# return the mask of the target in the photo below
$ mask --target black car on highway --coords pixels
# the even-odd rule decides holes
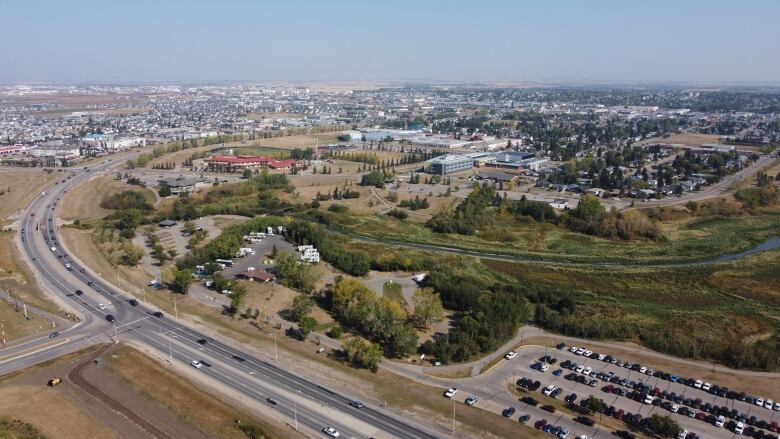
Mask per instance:
[[[114,322],[116,320],[114,316],[112,314],[108,314],[106,317],[106,320],[110,322]]]

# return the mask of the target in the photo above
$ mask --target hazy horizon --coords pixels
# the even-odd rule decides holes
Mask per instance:
[[[268,3],[244,1],[211,2],[178,0],[162,2],[138,1],[131,4],[91,1],[77,2],[38,1],[4,5],[4,25],[0,30],[0,56],[5,60],[0,82],[125,83],[302,82],[473,82],[603,84],[780,85],[780,57],[776,57],[780,28],[775,22],[780,15],[780,3],[765,0],[740,3],[727,1],[647,2],[600,1],[588,2],[561,1],[551,4],[501,1],[397,2],[378,4],[348,1],[332,4],[302,2]]]

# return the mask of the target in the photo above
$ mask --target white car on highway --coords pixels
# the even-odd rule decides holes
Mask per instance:
[[[444,394],[444,396],[448,398],[452,398],[454,395],[458,393],[458,389],[453,387],[454,388],[449,388]]]
[[[511,360],[515,358],[517,356],[517,352],[513,351],[511,351],[507,353],[504,358],[507,360]]]
[[[329,436],[335,438],[339,438],[340,434],[335,428],[331,427],[324,427],[322,430],[325,434]]]
[[[106,306],[104,304],[100,303],[97,305],[98,309],[103,310],[107,309],[106,308]]]
[[[198,369],[202,368],[202,364],[201,362],[197,360],[193,360],[191,363],[192,366]]]

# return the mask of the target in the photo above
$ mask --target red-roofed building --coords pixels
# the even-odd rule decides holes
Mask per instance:
[[[297,160],[288,159],[284,160],[272,160],[268,162],[268,166],[273,169],[289,169],[292,167],[301,167],[301,162]]]
[[[274,169],[288,169],[291,167],[302,167],[302,162],[295,160],[276,160],[270,157],[264,156],[213,156],[205,160],[207,164],[209,171],[216,172],[240,173],[247,169],[254,170],[264,167],[268,167]]]

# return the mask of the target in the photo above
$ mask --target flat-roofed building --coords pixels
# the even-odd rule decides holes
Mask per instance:
[[[190,193],[196,191],[198,188],[210,185],[208,179],[199,177],[186,178],[181,177],[177,178],[168,178],[157,180],[160,187],[166,186],[170,188],[172,195],[178,195],[182,193]]]
[[[428,172],[432,174],[445,175],[472,169],[474,164],[474,159],[468,155],[452,154],[448,154],[434,158],[428,162]]]

